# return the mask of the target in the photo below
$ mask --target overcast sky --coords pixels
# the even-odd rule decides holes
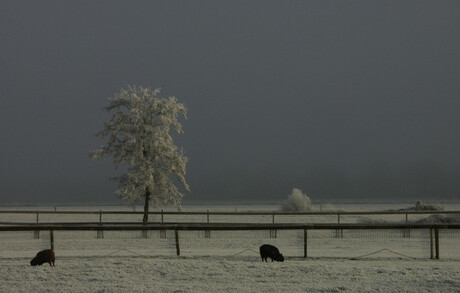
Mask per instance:
[[[460,1],[280,1],[30,1],[2,0],[0,7],[0,203],[41,203],[106,202],[115,200],[116,185],[107,179],[117,174],[111,160],[92,161],[87,152],[96,149],[105,141],[94,136],[110,116],[103,110],[108,98],[131,84],[154,88],[161,87],[163,96],[174,95],[189,108],[188,120],[183,121],[185,134],[174,139],[190,159],[186,178],[192,190],[184,196],[186,201],[224,200],[228,202],[245,200],[276,201],[284,199],[294,187],[302,189],[314,201],[362,199],[460,199]]]

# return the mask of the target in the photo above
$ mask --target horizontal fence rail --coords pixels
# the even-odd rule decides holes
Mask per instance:
[[[227,220],[234,217],[240,220],[242,216],[251,217],[258,216],[265,217],[269,216],[270,220],[265,219],[264,222],[268,222],[275,223],[275,217],[279,220],[292,222],[292,217],[298,218],[304,216],[312,216],[318,219],[322,216],[335,216],[337,224],[343,223],[345,217],[354,216],[405,216],[405,223],[409,224],[409,215],[417,216],[424,215],[430,215],[445,216],[450,215],[460,218],[460,211],[441,211],[435,210],[413,211],[335,211],[283,212],[279,211],[265,212],[240,212],[218,211],[152,211],[147,214],[160,217],[149,222],[159,222],[163,223],[170,222],[181,222],[177,218],[183,216],[189,216],[190,218],[196,216],[203,216],[197,221],[209,223],[222,221],[223,218],[217,219],[217,217],[228,216]],[[25,210],[0,210],[0,215],[7,215],[6,217],[10,221],[4,221],[0,220],[0,224],[16,223],[21,224],[45,222],[51,223],[49,216],[45,221],[39,215],[74,215],[95,215],[99,217],[98,223],[114,223],[114,216],[139,216],[143,215],[143,212],[129,211],[75,211]],[[35,215],[34,220],[30,219],[26,222],[12,221],[8,215]],[[123,217],[117,217],[118,223],[122,223]],[[196,217],[195,220],[186,220],[190,222],[197,222]],[[88,218],[79,222],[87,222]],[[107,221],[108,216],[113,221]],[[164,220],[168,215],[168,221]],[[211,216],[215,217],[211,221]],[[318,221],[324,222],[323,219]],[[287,219],[291,216],[291,220]]]
[[[343,236],[343,230],[348,231],[347,233],[353,234],[352,231],[367,230],[367,231],[376,230],[403,231],[401,235],[402,239],[410,239],[411,235],[407,231],[414,230],[412,232],[423,231],[427,232],[417,234],[418,240],[429,241],[430,258],[440,259],[440,231],[444,231],[449,230],[457,232],[460,228],[460,224],[355,224],[345,223],[337,224],[323,223],[319,224],[307,223],[232,223],[149,223],[127,222],[123,223],[41,223],[22,225],[16,225],[10,224],[0,225],[0,232],[6,233],[15,232],[34,231],[38,236],[40,232],[49,231],[50,237],[50,245],[53,250],[55,241],[54,236],[56,231],[68,231],[73,234],[77,231],[97,231],[97,238],[103,240],[104,236],[104,231],[131,231],[141,231],[141,238],[136,239],[148,238],[147,231],[155,231],[164,232],[164,239],[166,239],[166,231],[172,231],[174,234],[174,242],[177,256],[181,255],[181,248],[180,231],[205,231],[205,238],[211,238],[210,233],[212,231],[220,232],[218,231],[270,231],[270,237],[278,231],[298,230],[303,236],[302,244],[303,248],[303,257],[306,258],[308,254],[308,248],[310,244],[309,233],[316,233],[313,231],[330,230],[336,230],[336,237],[338,242]],[[366,243],[369,239],[364,239],[357,237]],[[457,248],[458,238],[453,245]],[[124,241],[117,238],[116,242]],[[458,250],[454,249],[455,254]]]
[[[255,223],[251,224],[247,223],[152,223],[142,224],[135,222],[127,222],[122,224],[118,223],[105,224],[91,223],[58,223],[51,224],[43,223],[23,225],[16,225],[12,224],[4,225],[0,225],[0,231],[24,231],[47,230],[117,230],[121,231],[132,230],[212,230],[303,230],[330,230],[339,229],[350,230],[383,229],[460,229],[460,224],[349,224],[345,223],[341,224],[316,224],[312,223],[300,224],[295,223],[291,224],[276,224]]]
[[[140,222],[144,211],[97,210],[38,210],[0,210],[0,258],[10,255],[24,255],[33,252],[38,248],[56,247],[58,252],[69,256],[100,255],[118,249],[144,255],[205,255],[209,253],[217,255],[227,255],[238,251],[243,248],[255,250],[263,243],[274,243],[292,256],[312,256],[341,257],[345,255],[364,255],[375,249],[396,252],[417,257],[440,259],[440,249],[444,258],[458,259],[460,255],[460,225],[457,221],[460,217],[460,211],[429,210],[417,211],[409,210],[387,211],[314,211],[306,212],[258,211],[150,211],[151,217],[147,223]]]
[[[202,211],[158,211],[148,212],[149,215],[224,215],[233,216],[248,215],[265,215],[269,216],[274,215],[338,215],[395,215],[415,214],[420,215],[426,214],[429,215],[456,214],[460,214],[460,211],[448,211],[426,210],[424,211],[331,211],[309,212],[282,212],[278,211],[274,212],[235,212],[213,211],[204,212]],[[141,211],[95,211],[61,211],[39,210],[0,210],[0,214],[69,214],[76,215],[74,214],[109,215],[142,215],[145,213]]]

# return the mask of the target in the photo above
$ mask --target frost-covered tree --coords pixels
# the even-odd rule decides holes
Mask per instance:
[[[299,189],[297,188],[293,188],[292,192],[281,206],[281,210],[284,211],[301,212],[310,211],[311,209],[311,202],[310,198]]]
[[[135,86],[131,86],[122,90],[112,98],[108,98],[110,103],[106,110],[113,115],[109,121],[104,124],[104,129],[96,135],[108,139],[107,144],[96,150],[90,152],[90,157],[97,159],[112,156],[116,168],[122,165],[128,166],[128,172],[122,176],[113,178],[118,182],[118,189],[116,193],[121,199],[135,201],[144,200],[144,213],[143,222],[148,222],[149,205],[157,207],[173,204],[179,210],[183,194],[176,185],[180,185],[189,192],[189,187],[185,179],[187,159],[182,150],[177,148],[169,132],[171,128],[179,134],[183,133],[182,126],[178,119],[180,115],[186,119],[187,110],[184,104],[178,102],[175,97],[159,98],[160,89],[152,89]]]

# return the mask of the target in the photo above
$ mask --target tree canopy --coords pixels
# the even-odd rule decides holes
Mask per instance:
[[[122,90],[112,98],[109,98],[109,106],[105,109],[113,115],[110,120],[105,122],[103,130],[96,135],[108,139],[107,144],[102,146],[98,149],[90,152],[90,157],[97,159],[112,156],[116,168],[122,165],[128,166],[128,172],[122,176],[113,178],[119,183],[117,194],[120,198],[133,201],[145,199],[144,214],[144,221],[148,220],[148,208],[150,204],[157,207],[168,205],[173,205],[179,208],[184,194],[180,190],[177,185],[181,185],[185,190],[189,191],[189,186],[186,182],[185,177],[188,158],[184,155],[183,150],[178,148],[174,143],[170,133],[171,127],[178,135],[183,133],[182,126],[178,119],[181,115],[186,120],[187,110],[184,104],[178,102],[175,97],[159,98],[160,89],[152,89],[135,86],[131,86]]]

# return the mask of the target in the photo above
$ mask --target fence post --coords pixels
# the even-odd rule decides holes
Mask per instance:
[[[307,234],[308,236],[307,232],[308,233],[307,229],[304,229],[304,258],[307,258]]]
[[[147,230],[143,229],[141,233],[143,239],[144,238],[149,238],[149,230]],[[145,222],[143,222],[144,227],[146,225],[148,224]]]
[[[405,229],[404,232],[404,237],[410,238],[410,229]],[[408,224],[408,213],[405,213],[405,223]]]
[[[166,230],[160,230],[160,238],[165,239],[166,239]],[[165,222],[164,221],[164,213],[162,208],[161,213],[161,223]]]
[[[271,229],[270,232],[270,238],[277,238],[277,230],[275,229]],[[272,217],[272,224],[276,223],[275,222],[275,212],[273,212]]]
[[[102,239],[104,238],[103,234],[103,230],[97,230],[97,237],[98,239]],[[102,226],[102,210],[100,210],[99,217],[99,225]]]
[[[343,238],[343,229],[337,229],[336,232],[336,238]],[[337,219],[339,225],[340,223],[340,214],[338,211],[337,215]]]
[[[337,216],[337,223],[340,224],[340,213],[338,213]],[[339,238],[339,231],[337,228],[336,233],[336,238]]]
[[[433,228],[430,228],[430,259],[434,259],[434,254],[433,239]]]
[[[50,242],[51,250],[54,250],[54,231],[52,230],[50,230]]]
[[[39,239],[40,237],[40,232],[39,230],[35,230],[34,233],[34,239]],[[36,222],[38,225],[39,221],[39,211],[36,211]]]
[[[440,258],[439,253],[439,231],[438,227],[435,227],[435,245],[436,255],[436,259],[439,259]]]
[[[210,230],[205,230],[205,238],[210,238]],[[209,210],[207,210],[207,223],[209,223]]]
[[[177,256],[180,256],[179,238],[179,234],[177,229],[175,229],[175,236],[176,252]]]

